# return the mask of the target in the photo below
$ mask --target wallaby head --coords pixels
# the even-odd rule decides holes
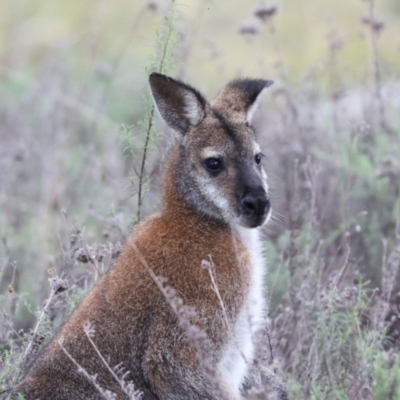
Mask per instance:
[[[273,83],[267,80],[241,79],[232,81],[209,104],[197,90],[188,85],[158,73],[153,73],[150,77],[151,90],[157,107],[166,123],[177,132],[179,140],[177,160],[174,170],[174,181],[181,196],[200,213],[216,220],[252,228],[262,225],[270,216],[270,199],[268,193],[267,176],[262,166],[262,154],[256,139],[254,130],[251,124],[254,111],[257,105],[257,100],[263,90]]]

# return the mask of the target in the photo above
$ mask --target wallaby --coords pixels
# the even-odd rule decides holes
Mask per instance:
[[[162,207],[160,212],[151,216],[136,226],[117,261],[99,281],[74,312],[55,338],[39,355],[22,381],[14,388],[12,397],[21,392],[27,400],[104,399],[96,385],[114,393],[117,399],[128,399],[127,395],[111,370],[117,365],[127,373],[125,379],[132,382],[144,400],[246,399],[245,388],[251,377],[251,368],[255,355],[255,340],[265,318],[266,306],[264,295],[264,262],[258,228],[268,220],[271,212],[266,173],[262,166],[262,156],[251,121],[260,93],[273,83],[267,80],[241,79],[232,81],[210,103],[192,86],[154,72],[149,78],[152,95],[162,118],[176,132],[178,139],[165,166]],[[202,357],[171,303],[160,286],[169,285],[180,304],[191,308],[189,327],[197,327],[197,335],[204,334],[208,357]],[[90,341],[83,327],[89,323],[93,328]],[[283,390],[277,395],[281,399],[286,398]],[[89,379],[89,375],[96,375],[96,383]]]

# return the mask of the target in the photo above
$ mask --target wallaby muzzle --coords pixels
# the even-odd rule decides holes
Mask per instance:
[[[254,227],[261,226],[266,220],[270,211],[271,207],[270,198],[269,196],[262,187],[260,187],[254,190],[246,191],[240,200],[241,208],[241,220],[242,224],[248,227]]]

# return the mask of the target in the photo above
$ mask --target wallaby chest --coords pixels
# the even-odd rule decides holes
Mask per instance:
[[[265,316],[266,304],[264,293],[264,274],[265,268],[261,242],[257,231],[253,231],[237,228],[237,233],[241,241],[245,247],[249,256],[249,285],[247,295],[244,300],[236,322],[232,328],[231,334],[231,338],[226,347],[223,359],[223,368],[227,377],[238,396],[240,392],[240,387],[243,382],[255,355],[255,340],[257,332],[261,327]]]

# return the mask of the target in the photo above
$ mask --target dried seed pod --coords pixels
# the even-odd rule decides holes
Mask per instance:
[[[77,240],[77,235],[75,234],[71,234],[70,241],[70,245],[73,246],[76,244]]]
[[[158,7],[158,4],[154,1],[148,1],[146,5],[146,7],[152,11],[157,11]]]
[[[276,14],[277,12],[277,7],[276,5],[272,5],[270,6],[261,6],[257,8],[254,12],[254,15],[258,18],[263,22],[264,22],[269,18]]]
[[[370,28],[374,31],[378,33],[383,29],[385,25],[383,21],[368,16],[364,16],[361,21],[362,21],[363,24],[370,26]]]
[[[58,277],[54,277],[49,279],[50,285],[55,294],[58,294],[68,289],[69,287],[68,282],[65,280]]]
[[[92,260],[90,258],[86,250],[87,249],[81,248],[80,247],[76,253],[76,259],[81,262],[83,263],[87,263]]]
[[[59,283],[58,281],[57,287],[55,289],[55,294],[58,294],[63,292],[67,290],[68,290],[68,282],[64,280],[60,281]]]
[[[119,256],[121,252],[121,246],[118,242],[113,248],[112,250],[111,257],[113,259],[117,259]]]
[[[245,35],[257,35],[260,31],[259,27],[255,24],[253,23],[243,22],[239,28],[239,33]]]

